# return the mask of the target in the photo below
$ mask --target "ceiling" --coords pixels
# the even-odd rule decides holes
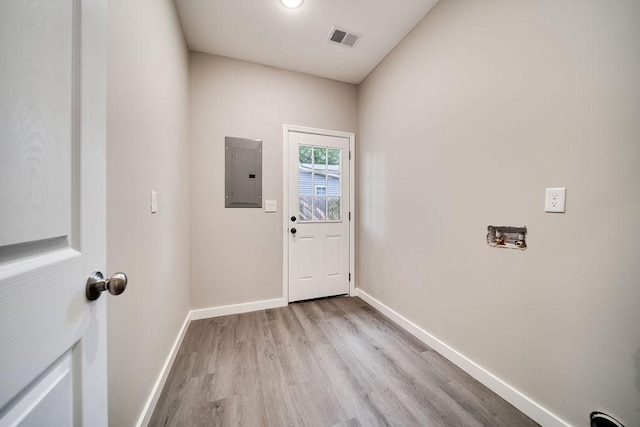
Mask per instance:
[[[301,7],[293,10],[284,8],[278,0],[175,0],[188,46],[192,50],[263,64],[355,84],[360,83],[424,16],[439,0],[305,0]],[[363,35],[353,48],[327,42],[330,32],[334,26]]]

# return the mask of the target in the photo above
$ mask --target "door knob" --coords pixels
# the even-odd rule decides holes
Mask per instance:
[[[98,299],[103,291],[108,290],[111,295],[120,295],[125,291],[127,284],[127,278],[126,274],[119,272],[112,275],[110,279],[105,279],[101,272],[96,271],[91,274],[87,280],[86,287],[86,295],[88,300],[92,301]]]
[[[297,218],[294,216],[292,216],[291,219],[292,222],[295,222]]]
[[[296,228],[291,228],[290,232],[293,234],[296,234],[297,231]]]

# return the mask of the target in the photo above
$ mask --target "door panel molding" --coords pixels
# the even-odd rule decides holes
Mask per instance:
[[[355,146],[356,140],[355,133],[284,124],[283,129],[283,239],[283,300],[289,301],[289,232],[290,225],[289,206],[289,169],[290,165],[289,158],[290,143],[289,138],[291,132],[302,133],[325,136],[340,137],[345,138],[349,140],[349,153],[345,158],[349,163],[349,211],[344,220],[349,221],[349,271],[350,275],[349,290],[349,296],[355,296],[356,280],[357,277],[355,269],[355,226],[356,210],[355,201],[356,197],[355,188]]]

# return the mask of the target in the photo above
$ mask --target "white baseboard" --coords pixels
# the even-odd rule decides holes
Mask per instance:
[[[287,301],[283,298],[276,299],[268,300],[217,307],[194,310],[191,311],[191,320],[196,320],[233,314],[237,314],[261,310],[287,306]]]
[[[565,427],[569,424],[511,386],[456,350],[374,298],[357,287],[356,295],[389,318],[398,325],[429,346],[511,404],[519,410],[541,425],[547,427]]]
[[[138,427],[147,426],[149,423],[169,374],[185,335],[189,324],[191,320],[191,312],[189,312],[183,324],[166,360],[160,372],[160,374],[155,384],[140,416],[136,425]]]

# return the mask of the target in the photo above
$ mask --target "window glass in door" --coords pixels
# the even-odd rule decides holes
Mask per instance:
[[[342,161],[342,149],[317,146],[300,145],[298,149],[298,190],[299,222],[338,222],[342,220],[341,215],[342,194],[341,187]]]

